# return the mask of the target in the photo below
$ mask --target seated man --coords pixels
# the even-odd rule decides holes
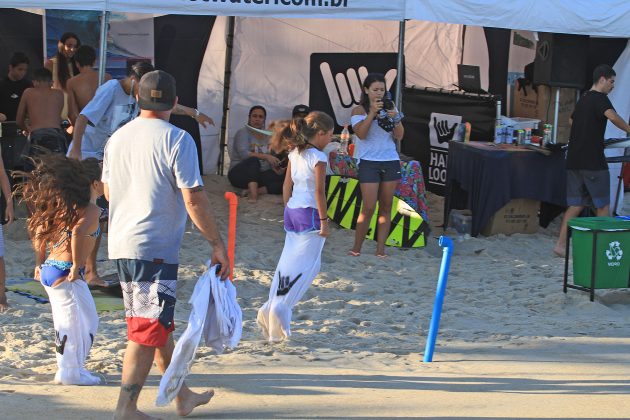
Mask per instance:
[[[28,156],[38,156],[44,149],[56,153],[65,153],[66,138],[60,126],[61,122],[61,114],[64,104],[64,97],[62,91],[52,88],[52,73],[44,67],[35,71],[33,75],[33,81],[34,87],[25,90],[20,101],[17,112],[16,121],[19,127],[28,132],[31,145]]]

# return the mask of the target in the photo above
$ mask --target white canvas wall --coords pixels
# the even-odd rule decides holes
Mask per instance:
[[[627,92],[630,92],[630,41],[621,55],[613,67],[617,74],[614,89],[608,96],[620,117],[627,122],[630,120],[630,97]],[[620,163],[609,164],[610,177],[611,199],[610,207],[611,213],[623,208],[624,191],[623,186],[619,192],[618,200],[619,206],[615,209],[615,198],[617,194],[618,177],[620,173],[622,164]],[[627,137],[625,133],[608,121],[605,138],[612,138]],[[605,151],[607,157],[618,156],[624,155],[625,149],[617,148],[613,148]]]
[[[230,111],[228,121],[228,141],[232,139],[235,132],[247,122],[247,113],[250,107],[256,104],[264,105],[268,112],[267,122],[277,119],[289,118],[293,106],[301,103],[308,104],[309,92],[310,54],[315,53],[338,52],[397,52],[399,27],[397,22],[376,21],[254,18],[236,18],[230,96]],[[450,88],[457,78],[457,64],[461,55],[461,25],[448,25],[415,21],[407,23],[405,40],[406,80],[407,85]],[[215,38],[214,32],[208,48],[212,53],[206,52],[200,77],[199,102],[201,108],[214,118],[215,112],[220,112],[222,99],[218,92],[220,85],[215,81],[223,79],[224,68],[218,62],[224,63],[220,53],[226,49],[224,39]],[[216,172],[215,157],[219,152],[219,136],[209,131],[203,142],[204,167],[207,174]],[[216,120],[218,128],[220,117],[218,113]]]

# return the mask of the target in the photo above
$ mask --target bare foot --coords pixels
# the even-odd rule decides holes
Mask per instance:
[[[562,247],[556,246],[553,251],[556,256],[564,258],[566,257],[565,248],[566,247]]]
[[[109,285],[104,281],[102,280],[99,275],[95,272],[90,272],[86,271],[84,275],[84,279],[88,285],[88,286],[93,287],[106,287]]]
[[[87,283],[89,287],[108,287],[108,284],[105,282],[99,277],[96,277],[88,281],[86,278],[86,283]]]
[[[380,259],[385,259],[389,257],[387,254],[383,253],[376,253],[375,256]]]
[[[0,313],[4,312],[10,307],[7,301],[6,294],[7,293],[2,293],[2,295],[0,295]]]
[[[178,415],[184,417],[190,414],[193,410],[195,408],[201,405],[204,405],[208,403],[214,395],[214,390],[210,390],[202,393],[196,393],[187,388],[183,387],[180,391],[176,399],[176,411]]]

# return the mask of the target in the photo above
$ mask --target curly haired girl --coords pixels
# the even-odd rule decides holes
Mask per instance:
[[[97,385],[102,380],[85,369],[84,365],[98,328],[98,317],[93,299],[83,276],[85,261],[94,245],[95,238],[100,233],[99,218],[101,210],[94,202],[103,192],[103,186],[100,180],[101,170],[99,162],[94,158],[81,161],[51,154],[43,156],[31,173],[23,174],[28,178],[19,190],[23,200],[32,211],[27,226],[38,260],[42,262],[49,251],[46,261],[35,268],[35,277],[43,284],[51,303],[56,341],[56,353],[58,369],[55,376],[55,383],[83,385]]]

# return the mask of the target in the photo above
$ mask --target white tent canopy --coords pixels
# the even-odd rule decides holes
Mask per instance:
[[[328,19],[395,20],[415,19],[434,22],[517,29],[547,32],[585,34],[595,36],[630,37],[630,3],[626,0],[560,0],[556,1],[540,0],[408,0],[311,0],[92,0],[75,1],[68,0],[2,0],[2,7],[37,8],[130,12],[156,14],[175,14],[291,18]]]
[[[437,22],[501,28],[529,30],[533,31],[601,36],[630,37],[630,2],[626,0],[513,0],[509,1],[501,0],[407,0],[406,18]]]

